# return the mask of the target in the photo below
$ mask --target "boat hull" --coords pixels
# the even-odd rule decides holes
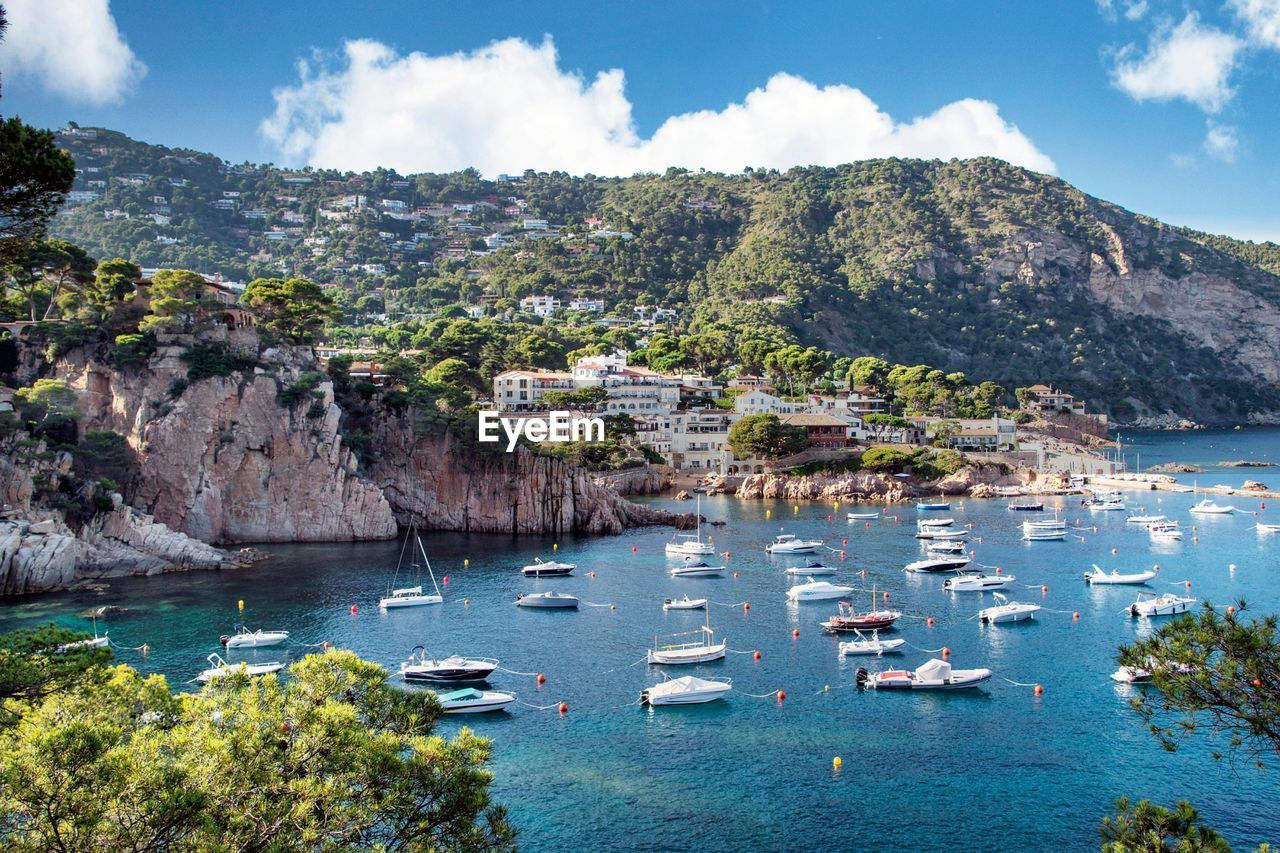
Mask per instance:
[[[534,595],[525,595],[516,599],[516,606],[538,609],[578,609],[578,599],[566,596],[550,598]]]
[[[669,665],[682,665],[709,662],[726,658],[727,643],[720,643],[714,645],[697,649],[685,649],[663,650],[650,649],[647,653],[647,660],[648,664]]]
[[[434,595],[423,595],[419,596],[410,596],[395,598],[385,598],[380,600],[379,605],[380,609],[392,609],[442,604],[443,600],[442,596]]]

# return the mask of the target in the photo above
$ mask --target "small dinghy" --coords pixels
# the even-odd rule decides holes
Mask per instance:
[[[555,561],[546,561],[536,557],[534,563],[522,567],[521,572],[524,577],[558,577],[571,575],[576,568],[576,564],[563,563]]]
[[[673,577],[719,577],[723,574],[725,566],[712,566],[704,562],[686,558],[685,563],[681,566],[673,568],[668,573]]]
[[[480,690],[472,688],[463,688],[455,691],[435,695],[436,700],[441,704],[446,714],[458,714],[483,713],[500,711],[517,700],[513,694],[498,691]]]
[[[926,526],[918,529],[915,535],[916,539],[937,540],[958,540],[963,539],[969,535],[968,530],[953,530],[934,528]]]
[[[1091,585],[1141,585],[1156,577],[1157,572],[1150,570],[1134,573],[1122,574],[1116,569],[1109,574],[1094,563],[1093,571],[1084,573],[1084,579]]]
[[[950,509],[951,505],[949,502],[925,502],[921,501],[916,503],[916,509],[920,511],[945,511]]]
[[[791,534],[779,534],[773,542],[765,546],[766,553],[773,554],[795,554],[812,553],[824,544],[821,540],[802,540]]]
[[[1033,618],[1035,613],[1042,609],[1040,605],[1011,602],[1002,593],[995,593],[994,597],[1000,604],[979,611],[979,622],[986,624],[1002,624],[1029,620]]]
[[[1211,498],[1206,498],[1190,508],[1189,512],[1193,514],[1208,515],[1220,515],[1231,514],[1236,511],[1234,506],[1216,504]]]
[[[706,609],[708,600],[705,598],[692,599],[686,594],[682,599],[674,599],[668,598],[664,600],[663,607],[664,610],[691,610]]]
[[[1129,615],[1135,618],[1140,617],[1148,618],[1181,614],[1188,612],[1192,605],[1198,602],[1197,598],[1178,596],[1172,593],[1168,593],[1158,596],[1146,593],[1139,593],[1139,597],[1129,608]]]
[[[517,606],[533,608],[552,609],[577,609],[579,601],[575,596],[550,591],[548,592],[527,594],[523,593],[518,594],[515,602]]]
[[[949,518],[931,519],[922,519],[917,522],[918,528],[929,528],[948,527],[954,524],[954,518]]]
[[[259,676],[280,671],[284,668],[284,664],[280,662],[252,663],[242,662],[235,664],[229,664],[216,653],[209,655],[207,659],[211,666],[197,675],[196,680],[202,684],[206,684],[218,678],[235,674],[242,674],[252,677]]]
[[[941,541],[930,541],[925,545],[927,553],[950,554],[963,554],[965,551],[965,543],[958,540],[943,540]]]
[[[808,565],[795,567],[791,567],[785,570],[785,574],[792,575],[819,576],[829,576],[834,575],[838,572],[836,568],[824,565],[816,561],[812,561]]]
[[[1126,523],[1146,525],[1157,524],[1167,521],[1167,517],[1163,515],[1134,515],[1126,518]]]
[[[973,688],[989,680],[993,675],[992,670],[986,668],[972,669],[953,669],[948,662],[938,659],[932,659],[914,670],[894,670],[872,673],[860,668],[854,679],[859,686],[870,689],[945,690],[952,690]]]
[[[499,667],[499,660],[486,658],[469,659],[458,656],[453,656],[440,660],[429,658],[423,646],[419,645],[412,650],[409,659],[400,663],[400,673],[406,681],[455,682],[484,681]]]
[[[641,693],[641,702],[652,707],[700,704],[717,700],[722,698],[731,691],[732,681],[728,678],[702,678],[691,676],[683,676],[673,679],[669,678],[658,684],[644,689]]]
[[[880,512],[849,512],[847,515],[847,519],[851,521],[862,520],[874,520],[880,518]]]
[[[1016,581],[1016,576],[1006,575],[987,575],[969,572],[959,574],[944,581],[944,590],[951,592],[982,592],[1004,588]]]
[[[847,595],[853,591],[852,587],[834,584],[824,581],[817,581],[810,577],[806,583],[797,585],[790,588],[787,593],[788,600],[793,602],[826,600],[840,598]]]
[[[916,561],[907,565],[904,570],[909,572],[922,573],[957,571],[971,562],[967,556],[949,557],[940,556]]]
[[[869,638],[860,631],[854,631],[857,636],[856,640],[843,641],[838,644],[839,655],[846,656],[880,655],[897,652],[907,642],[903,639],[895,639],[881,640],[878,635],[878,631],[873,630]]]
[[[221,644],[228,649],[237,648],[257,648],[275,646],[286,642],[289,636],[288,632],[282,631],[250,631],[242,625],[237,625],[234,629],[238,632],[233,635],[223,635],[220,639]]]

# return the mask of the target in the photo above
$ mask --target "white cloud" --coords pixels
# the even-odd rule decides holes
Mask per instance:
[[[119,31],[109,9],[109,0],[5,0],[4,4],[10,24],[0,55],[5,70],[38,78],[47,90],[73,101],[101,104],[119,101],[146,72],[146,67],[133,53]]]
[[[290,160],[357,170],[384,164],[405,171],[442,171],[474,166],[489,175],[528,168],[614,175],[663,170],[671,165],[739,172],[744,166],[785,168],[796,165],[830,165],[865,158],[897,155],[941,158],[992,155],[1041,171],[1054,171],[1054,163],[987,101],[964,99],[907,122],[896,121],[859,90],[843,85],[820,87],[792,75],[778,74],[728,108],[673,115],[646,140],[636,132],[620,68],[601,72],[589,81],[560,67],[550,38],[537,47],[519,39],[506,39],[472,52],[445,56],[399,55],[380,43],[364,40],[347,42],[339,68],[316,68],[314,63],[300,62],[298,83],[275,90],[276,111],[262,122],[260,132]]]
[[[1197,14],[1191,11],[1177,27],[1161,26],[1153,35],[1145,55],[1137,56],[1137,48],[1131,43],[1119,52],[1113,74],[1113,84],[1138,101],[1184,99],[1211,113],[1216,113],[1234,95],[1229,80],[1244,42],[1234,36],[1210,26],[1201,25]]]
[[[1126,4],[1124,15],[1127,20],[1134,21],[1142,19],[1146,14],[1149,9],[1148,0],[1136,0],[1136,2],[1131,2]]]
[[[1149,9],[1148,0],[1125,0],[1120,4],[1123,8],[1123,16],[1130,21],[1136,21],[1142,19]],[[1113,22],[1118,19],[1116,0],[1096,0],[1097,7],[1101,15],[1107,20]]]
[[[1280,0],[1229,0],[1228,5],[1236,15],[1245,24],[1250,40],[1265,47],[1280,49]]]
[[[1239,141],[1236,127],[1216,125],[1210,122],[1204,142],[1204,149],[1209,156],[1227,163],[1234,163]]]

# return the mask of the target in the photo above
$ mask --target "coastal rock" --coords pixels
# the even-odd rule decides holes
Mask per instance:
[[[1145,469],[1150,472],[1171,473],[1201,473],[1204,469],[1197,466],[1183,463],[1165,463],[1151,466]]]
[[[591,478],[595,484],[621,495],[659,495],[670,486],[670,479],[649,464],[614,472],[597,473]]]
[[[1224,461],[1216,463],[1219,467],[1250,468],[1255,468],[1274,467],[1276,463],[1268,461],[1252,460],[1237,460],[1233,461]]]
[[[755,474],[745,477],[735,495],[744,499],[825,500],[870,500],[896,502],[907,501],[917,494],[916,490],[900,480],[870,472],[860,471],[835,474],[822,472],[808,475],[796,476],[781,473]]]
[[[1255,491],[1264,492],[1268,490],[1266,485],[1258,481],[1248,480],[1241,486],[1241,490],[1248,491]]]
[[[216,569],[237,566],[241,561],[226,552],[173,530],[146,514],[126,505],[118,505],[113,511],[97,513],[80,533],[82,548],[76,564],[76,577],[110,577],[203,569]]]
[[[76,565],[80,544],[71,531],[33,532],[31,523],[25,520],[0,520],[0,596],[27,594],[62,588],[71,584],[76,579]]]

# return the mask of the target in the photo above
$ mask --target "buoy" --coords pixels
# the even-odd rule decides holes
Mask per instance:
[[[1229,571],[1235,571],[1236,569],[1236,564],[1229,564]]]
[[[1038,696],[1042,696],[1044,692],[1044,687],[1040,684],[1036,684],[1034,688],[1034,695]]]
[[[1236,612],[1236,608],[1232,605],[1228,607],[1226,611],[1228,615],[1232,615]]]
[[[846,557],[846,553],[843,549],[842,551],[841,549],[840,556],[842,559]]]
[[[848,539],[843,539],[841,544],[847,546]]]
[[[833,508],[838,511],[840,504],[840,503],[837,499],[834,503],[834,504]]]
[[[1042,585],[1042,594],[1047,594],[1047,585]]]
[[[1192,588],[1191,587],[1191,582],[1192,581],[1188,580],[1185,583],[1185,587],[1188,589]]]
[[[759,651],[755,651],[753,655],[753,659],[757,661],[761,660],[761,654]]]
[[[242,611],[244,608],[245,604],[243,599],[239,599],[241,600],[238,600],[238,609]]]
[[[794,629],[792,634],[793,638],[793,639],[797,639],[800,635],[800,633],[799,629]]]
[[[777,699],[780,703],[786,699],[786,693],[782,690],[777,690]]]
[[[1112,548],[1111,552],[1114,556],[1115,555],[1118,553],[1118,549],[1116,548]]]
[[[567,703],[563,702],[559,706],[558,710],[561,715],[565,715],[568,711],[568,707]]]
[[[1260,687],[1262,686],[1262,682],[1260,678],[1255,678],[1252,683],[1255,687]]]
[[[358,606],[353,604],[350,608],[350,612],[353,616],[354,615],[358,613]]]
[[[591,577],[594,578],[596,575],[594,569],[587,574]]]
[[[1153,568],[1154,571],[1159,572],[1160,568],[1159,564],[1155,564]]]
[[[824,685],[824,691],[822,692],[829,692],[830,688],[829,685]]]
[[[558,551],[558,543],[553,543],[553,551]]]
[[[143,644],[141,647],[141,651],[144,656],[149,653],[149,644]]]
[[[1195,532],[1198,530],[1198,527],[1195,525],[1192,526],[1192,531]]]
[[[731,557],[731,552],[726,551],[724,555],[726,559]]]
[[[469,606],[470,602],[470,600],[468,599],[464,599],[463,604],[464,602],[464,606]]]
[[[868,529],[872,526],[871,525],[869,521],[865,523],[865,528]]]
[[[546,675],[539,673],[536,680],[539,685],[545,684],[546,680]]]
[[[793,506],[793,511],[794,513],[798,513],[798,504],[794,505]]]
[[[999,566],[996,569],[996,573],[997,575],[1001,574],[1002,570]],[[977,553],[975,552],[971,552],[971,557],[975,555]]]
[[[949,647],[943,647],[942,652],[943,658],[945,659],[949,657],[950,651]]]
[[[611,609],[611,611],[616,611],[617,609],[616,603],[614,603],[610,605]]]
[[[1193,543],[1198,543],[1198,536],[1194,536],[1193,539]]]
[[[444,576],[442,582],[446,584],[448,584],[450,580],[449,576]]]
[[[771,516],[771,510],[766,509],[766,518],[770,518]]]
[[[834,770],[839,771],[842,766],[842,758],[839,756],[835,756],[832,763]]]
[[[828,521],[832,521],[833,520],[833,516],[830,514],[828,514]]]
[[[469,567],[469,558],[465,558],[467,559],[464,559],[464,567]]]
[[[750,610],[750,606],[749,602],[744,602],[743,607],[744,611],[748,611]],[[757,659],[758,657],[759,656],[757,652]]]
[[[329,641],[325,641],[322,643],[322,647],[327,650],[332,646],[329,642]]]
[[[638,552],[638,548],[635,546],[634,545],[632,549],[632,553],[636,553]]]
[[[734,577],[735,579],[739,577],[739,573],[735,570],[732,575],[733,579]]]
[[[1073,611],[1073,620],[1079,620],[1080,616],[1079,612],[1077,611]]]
[[[883,594],[883,600],[888,600],[890,596],[890,593],[886,590]]]
[[[1098,532],[1098,528],[1096,525],[1092,527],[1092,532],[1096,533]]]
[[[934,626],[934,617],[930,616],[927,619],[927,624],[930,628]]]

